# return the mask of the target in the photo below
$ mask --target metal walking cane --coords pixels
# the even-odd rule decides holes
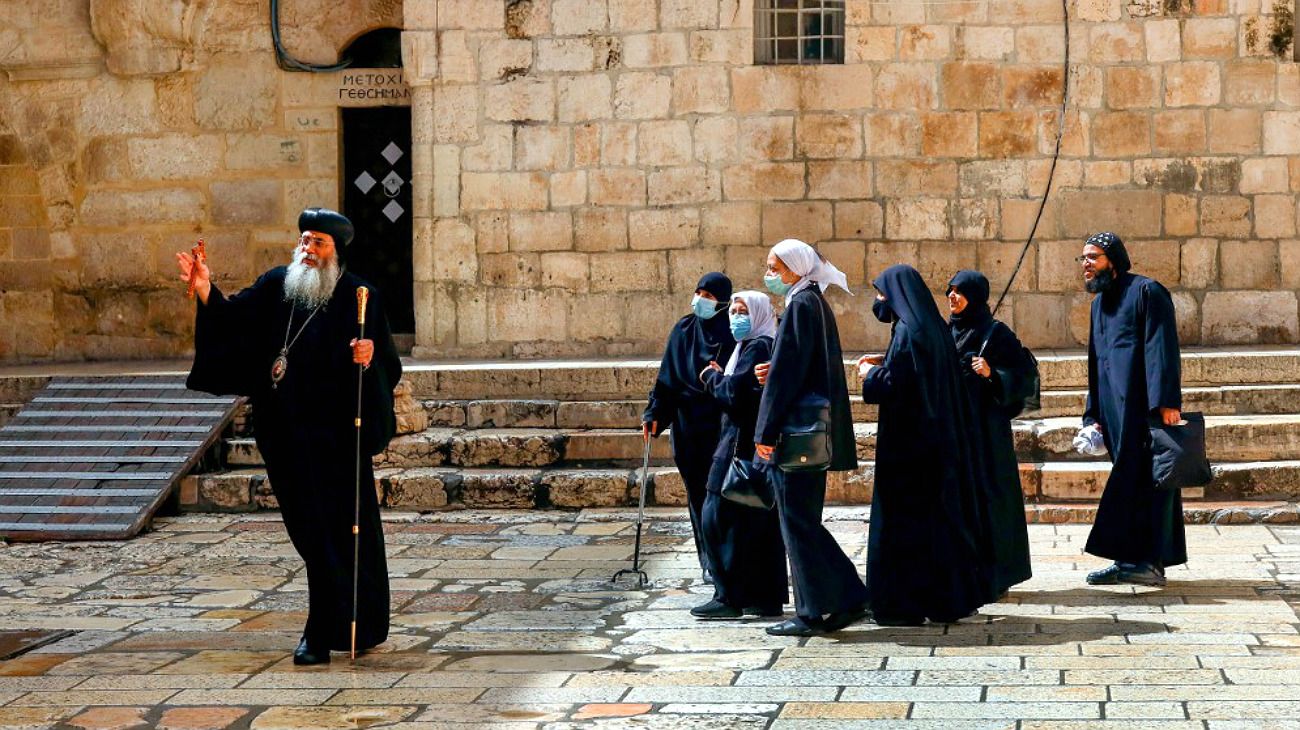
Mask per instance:
[[[359,521],[360,511],[362,440],[362,405],[363,383],[365,366],[359,364],[358,368],[356,417],[354,423],[356,434],[356,452],[354,516],[352,531],[354,539],[354,555],[352,581],[352,604],[350,656],[351,661],[355,662],[358,612],[359,578]],[[368,300],[368,288],[363,286],[356,289],[358,312],[359,335],[358,340],[364,340],[365,321],[366,317],[365,313]]]
[[[615,573],[611,581],[616,584],[622,575],[634,575],[638,577],[637,588],[644,587],[648,581],[648,576],[640,566],[640,558],[641,542],[644,519],[644,513],[646,501],[648,469],[652,446],[652,441],[648,436],[645,441],[639,491],[639,501],[634,548],[633,565],[631,569],[622,569]]]

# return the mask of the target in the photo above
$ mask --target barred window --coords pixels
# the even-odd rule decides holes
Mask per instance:
[[[845,0],[755,0],[755,64],[809,64],[844,63]]]

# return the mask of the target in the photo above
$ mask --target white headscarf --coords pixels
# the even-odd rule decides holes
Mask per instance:
[[[730,301],[743,301],[747,308],[751,323],[751,331],[741,341],[749,340],[759,336],[775,337],[777,328],[773,308],[770,298],[767,294],[751,290],[734,293]],[[724,375],[730,375],[734,374],[741,348],[739,344],[733,350],[724,369]]]
[[[787,304],[796,293],[806,288],[813,282],[817,282],[823,292],[831,285],[840,287],[851,295],[853,294],[848,284],[846,275],[818,253],[814,248],[802,241],[795,239],[785,239],[775,245],[771,250],[790,270],[802,277],[787,294],[785,300]]]

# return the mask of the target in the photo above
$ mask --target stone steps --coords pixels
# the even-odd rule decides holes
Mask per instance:
[[[646,403],[643,397],[637,399],[583,400],[494,399],[476,400],[425,400],[421,402],[431,426],[458,428],[552,428],[585,429],[624,428],[639,423]],[[1300,406],[1300,385],[1209,386],[1184,388],[1184,409],[1214,415],[1281,414],[1295,412]],[[1084,410],[1086,390],[1058,390],[1042,392],[1042,410],[1022,414],[1022,418],[1078,417]],[[878,415],[876,406],[863,403],[859,400],[852,402],[855,422],[875,421]]]
[[[615,507],[636,505],[639,470],[630,468],[517,468],[461,469],[441,467],[378,468],[375,487],[383,507],[410,510],[432,510],[452,507],[517,509]],[[1215,480],[1205,489],[1184,490],[1184,499],[1190,504],[1200,501],[1238,501],[1261,505],[1270,501],[1293,502],[1300,500],[1300,460],[1215,465]],[[181,487],[181,507],[197,511],[247,511],[277,507],[264,471],[258,468],[188,476]],[[1109,464],[1096,462],[1068,463],[1022,463],[1021,481],[1028,504],[1096,504],[1109,472]],[[867,462],[851,473],[833,473],[829,476],[827,501],[834,504],[869,504],[872,494],[874,463]],[[647,504],[661,506],[684,506],[686,493],[676,468],[659,467],[649,469]]]
[[[660,361],[656,360],[615,360],[413,363],[406,368],[404,377],[411,382],[414,395],[421,400],[473,400],[491,394],[495,399],[532,399],[541,394],[558,400],[643,399],[652,386]],[[1183,387],[1207,387],[1231,385],[1256,385],[1300,382],[1300,349],[1292,347],[1221,349],[1187,348],[1183,353]],[[1044,351],[1037,353],[1043,390],[1079,390],[1086,387],[1086,355],[1082,353]],[[852,383],[852,366],[846,362],[845,367]]]
[[[638,465],[644,451],[639,431],[630,429],[489,428],[463,429],[441,427],[396,437],[385,452],[375,459],[376,467],[496,467],[533,468],[564,465],[578,467]],[[1229,463],[1300,459],[1300,415],[1207,416],[1207,444],[1212,462]],[[1076,454],[1071,444],[1079,425],[1078,417],[1015,421],[1014,432],[1018,459],[1022,462],[1083,462],[1089,459]],[[264,463],[252,437],[226,439],[225,463],[234,466],[256,466]],[[859,459],[875,459],[876,423],[855,423]],[[656,465],[671,464],[671,447],[667,437],[654,440],[651,457]]]

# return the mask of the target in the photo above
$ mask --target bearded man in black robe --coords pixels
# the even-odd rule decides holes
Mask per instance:
[[[1095,585],[1123,583],[1164,586],[1166,567],[1187,562],[1181,495],[1177,489],[1157,490],[1153,479],[1149,428],[1154,422],[1173,426],[1181,420],[1180,352],[1174,306],[1169,292],[1157,281],[1132,273],[1130,259],[1121,239],[1113,233],[1098,233],[1087,240],[1080,258],[1087,291],[1097,295],[1092,303],[1089,348],[1089,389],[1083,425],[1095,425],[1101,432],[1113,465],[1085,551],[1115,561],[1111,566],[1088,574],[1087,581]]]
[[[309,612],[303,636],[293,656],[296,664],[327,664],[331,650],[346,651],[351,647],[354,568],[357,574],[356,649],[362,651],[386,641],[389,624],[389,592],[382,530],[370,457],[384,450],[395,430],[392,390],[401,376],[401,366],[381,304],[373,289],[367,305],[365,339],[358,338],[358,288],[367,284],[341,268],[344,250],[353,237],[352,223],[335,211],[310,207],[299,216],[301,235],[290,264],[267,271],[250,287],[228,297],[212,282],[209,267],[189,254],[177,254],[182,280],[194,280],[197,299],[194,364],[186,385],[194,390],[251,397],[254,434],[290,538],[307,568]],[[360,474],[359,559],[354,563],[353,529],[358,469]],[[360,464],[356,463],[358,370],[362,391]]]

